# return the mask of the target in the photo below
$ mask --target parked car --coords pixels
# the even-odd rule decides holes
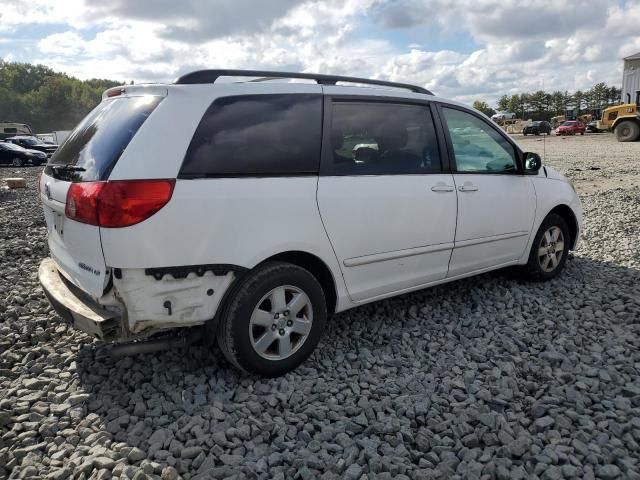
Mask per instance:
[[[516,114],[512,112],[499,112],[491,116],[491,119],[495,121],[507,120],[514,119],[516,118]]]
[[[37,166],[46,163],[47,157],[45,153],[35,150],[29,150],[9,142],[0,141],[0,164],[7,164],[19,167],[29,165]]]
[[[15,144],[19,145],[25,148],[33,150],[37,150],[45,153],[48,158],[58,149],[58,145],[46,143],[34,136],[15,136],[6,139],[7,142],[11,142]]]
[[[560,125],[556,130],[556,135],[573,135],[577,134],[584,135],[586,128],[585,124],[580,121],[566,121]]]
[[[550,123],[545,121],[535,121],[524,127],[522,132],[524,136],[531,134],[535,135],[546,134],[548,135],[551,134],[552,128]]]
[[[45,167],[39,183],[51,255],[40,264],[39,279],[58,315],[101,340],[138,340],[128,350],[169,344],[151,336],[178,334],[180,329],[201,326],[205,339],[217,341],[228,360],[239,369],[273,377],[299,366],[317,346],[329,315],[374,301],[509,266],[518,267],[524,277],[538,281],[551,279],[560,273],[581,232],[581,202],[569,181],[550,167],[542,168],[539,155],[523,152],[511,138],[481,113],[412,85],[336,76],[275,72],[203,70],[182,76],[172,85],[125,85],[105,91],[102,102],[82,121]],[[215,82],[220,76],[307,78],[319,83],[251,82]],[[361,83],[369,87],[339,85],[335,82]],[[367,148],[367,154],[355,159],[357,151]]]
[[[598,122],[597,120],[593,120],[586,125],[586,129],[585,131],[589,133],[600,133],[603,131],[598,128]]]

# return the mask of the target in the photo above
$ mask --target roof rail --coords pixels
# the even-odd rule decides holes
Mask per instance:
[[[226,76],[259,77],[262,79],[271,79],[286,78],[315,80],[318,84],[325,85],[334,85],[338,82],[342,82],[367,84],[406,89],[416,93],[420,93],[429,95],[433,95],[433,93],[422,87],[414,85],[387,81],[354,77],[319,74],[252,70],[236,70],[213,69],[196,71],[183,75],[176,80],[174,84],[191,84],[214,83],[220,77]]]

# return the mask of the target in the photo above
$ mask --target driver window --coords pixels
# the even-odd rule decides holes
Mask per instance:
[[[512,172],[516,171],[516,165],[515,152],[513,146],[484,121],[466,112],[445,107],[443,110],[453,146],[457,172],[480,172],[491,173]]]

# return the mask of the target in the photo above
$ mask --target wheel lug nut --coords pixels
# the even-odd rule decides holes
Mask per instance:
[[[276,324],[272,324],[271,329],[273,331],[275,331],[277,327]]]
[[[282,337],[285,333],[285,330],[284,329],[280,329],[279,332],[279,333]]]
[[[291,313],[287,310],[283,312],[285,316],[287,316]]]
[[[293,322],[290,320],[287,321],[287,326],[292,326]]]

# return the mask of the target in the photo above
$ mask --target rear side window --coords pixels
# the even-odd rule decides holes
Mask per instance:
[[[108,176],[123,152],[140,127],[161,101],[163,97],[151,96],[140,96],[138,97],[122,97],[104,101],[85,117],[53,155],[48,165],[70,165],[83,168],[67,175],[72,181],[87,181],[106,180]],[[55,174],[51,168],[47,168],[47,174]]]
[[[256,95],[219,98],[208,108],[196,130],[186,155],[180,174],[181,178],[228,176],[245,176],[318,174],[321,139],[322,95],[304,94],[284,94],[280,95]]]
[[[4,127],[4,133],[17,133],[17,128],[10,127],[6,127],[5,129]]]
[[[436,136],[429,106],[382,103],[366,103],[334,102],[332,114],[331,141],[334,175],[380,175],[441,173],[441,166]]]

